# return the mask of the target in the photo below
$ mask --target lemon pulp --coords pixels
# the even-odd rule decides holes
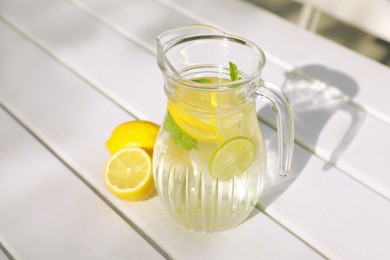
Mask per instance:
[[[105,182],[109,190],[118,197],[120,198],[134,201],[143,200],[150,196],[154,192],[154,187],[152,171],[152,163],[151,158],[147,152],[140,148],[125,148],[116,153],[107,161],[105,169]]]
[[[238,96],[235,89],[229,89],[223,90],[215,89],[214,91],[212,85],[207,88],[188,89],[188,87],[177,84],[175,91],[171,98],[175,101],[168,100],[168,110],[171,116],[180,127],[183,130],[194,139],[207,142],[217,142],[222,143],[226,137],[224,134],[229,124],[234,124],[233,121],[240,117],[237,113],[235,116],[225,117],[221,116],[221,112],[225,110],[233,107],[243,102]],[[201,78],[200,79],[207,79],[207,83],[229,82],[230,80],[221,78],[211,77]],[[192,80],[197,81],[198,79],[194,79]],[[214,86],[216,89],[217,85]]]

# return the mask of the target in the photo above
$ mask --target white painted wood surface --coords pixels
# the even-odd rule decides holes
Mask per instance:
[[[20,36],[5,29],[1,33],[7,37],[1,48],[8,57],[8,70],[1,75],[2,83],[0,98],[1,103],[14,114],[46,144],[90,184],[122,213],[127,220],[137,226],[153,245],[157,245],[165,256],[182,259],[196,259],[205,254],[216,257],[235,258],[245,254],[249,258],[255,259],[261,256],[268,258],[282,259],[292,255],[296,255],[302,258],[319,258],[317,253],[264,214],[256,210],[246,226],[242,226],[230,232],[214,235],[199,234],[185,230],[173,221],[157,197],[141,203],[131,203],[119,200],[106,189],[102,174],[104,162],[109,157],[104,145],[104,140],[109,137],[111,131],[118,123],[133,119],[129,115],[112,102],[96,91],[60,64],[56,64],[48,55]],[[33,75],[33,77],[16,77],[12,76],[19,72]],[[289,246],[283,251],[278,250],[281,243]],[[142,85],[139,80],[135,85]],[[257,233],[262,235],[255,239]],[[39,96],[35,93],[46,93]],[[24,92],[22,96],[15,94]],[[34,96],[34,99],[27,98]]]
[[[0,34],[3,39],[0,43],[0,103],[28,128],[34,135],[90,185],[86,192],[90,188],[101,196],[131,224],[148,242],[164,256],[182,259],[207,257],[285,259],[341,258],[348,259],[387,259],[390,255],[388,246],[390,225],[389,180],[386,159],[387,138],[390,110],[384,96],[390,91],[386,86],[390,76],[389,69],[306,32],[244,2],[230,0],[209,2],[206,10],[204,1],[120,1],[86,0],[58,1],[38,0],[33,2],[0,0],[0,16],[5,20],[0,25]],[[200,22],[206,22],[251,39],[266,49],[269,59],[264,78],[281,85],[290,97],[301,123],[297,128],[297,141],[307,149],[296,144],[292,176],[269,183],[259,206],[251,218],[239,227],[221,234],[207,235],[184,230],[170,218],[157,197],[138,203],[124,202],[111,195],[105,187],[101,172],[108,154],[103,145],[104,141],[117,124],[135,117],[161,122],[165,106],[165,97],[162,90],[162,80],[155,61],[153,40],[158,33],[173,26]],[[343,85],[328,84],[323,90],[327,75],[317,75],[314,65],[320,65],[322,73],[335,72],[349,77],[342,77],[335,83],[349,83],[347,79],[352,78],[358,90],[350,101],[340,100],[330,86],[343,89]],[[336,161],[332,161],[332,155],[354,119],[356,123],[352,136]],[[275,150],[275,131],[262,125],[269,149],[271,171]],[[309,102],[314,96],[326,107],[324,111],[309,110],[314,105]],[[271,121],[266,108],[259,111],[266,122]],[[14,242],[6,241],[13,248],[24,241],[16,238]],[[302,98],[294,88],[303,89],[307,95]],[[323,97],[333,97],[330,103]],[[361,74],[361,65],[367,73]],[[338,167],[328,165],[329,160]]]
[[[332,100],[329,101],[330,105],[335,104],[333,108],[331,105],[329,110],[326,106],[324,111],[311,111],[313,118],[304,118],[306,111],[301,111],[298,115],[299,123],[306,123],[306,124],[324,114],[325,118],[331,113],[341,112],[340,116],[331,118],[331,120],[318,123],[324,123],[324,129],[311,129],[309,125],[298,125],[298,133],[302,143],[307,147],[317,151],[322,157],[329,160],[332,156],[331,154],[334,150],[345,134],[353,135],[358,133],[362,138],[357,137],[353,142],[344,144],[346,147],[344,152],[336,162],[338,166],[341,165],[341,169],[347,169],[346,173],[353,176],[377,192],[382,192],[385,196],[389,195],[389,186],[388,166],[385,164],[387,157],[385,153],[379,153],[376,158],[371,158],[371,162],[366,159],[366,154],[376,150],[379,151],[386,149],[388,140],[372,140],[372,131],[380,132],[379,136],[383,136],[390,131],[387,124],[379,120],[375,117],[362,111],[355,105],[344,101],[337,96]],[[134,19],[130,21],[127,19],[119,19],[125,16],[119,15],[126,7],[116,9],[119,13],[111,11],[106,13],[107,7],[98,3],[93,4],[88,2],[96,13],[92,15],[105,21],[110,20],[116,28],[122,28],[119,32],[125,35],[132,35],[133,31],[126,32],[124,29],[131,30],[134,23]],[[349,214],[350,209],[340,209],[331,205],[327,205],[330,212],[336,211],[342,216],[353,219],[355,217]],[[329,172],[326,162],[317,162],[317,166],[313,168],[319,172]],[[354,185],[352,189],[353,194],[365,193],[367,191],[359,185]],[[314,85],[314,83],[303,79],[303,83],[297,82],[307,88],[301,91],[307,91],[311,89],[309,84]],[[336,243],[332,243],[334,248],[327,251],[333,251],[336,247],[340,251],[340,255],[343,255],[343,248],[339,246],[342,239]],[[342,174],[338,173],[333,181],[337,183],[342,181],[346,177]],[[342,227],[339,226],[334,229],[324,228],[324,233],[332,234]],[[337,193],[334,198],[346,196],[341,186]],[[160,11],[160,14],[168,17],[172,17],[172,13],[169,9],[165,9],[166,13]],[[310,157],[303,152],[301,156],[303,162],[309,161]],[[351,160],[342,160],[346,153],[348,155],[352,154]],[[362,246],[371,239],[360,238]],[[315,135],[320,130],[322,134],[318,140],[314,139]],[[278,74],[279,78],[273,77],[276,81],[287,72],[283,71]],[[355,203],[361,199],[350,197],[351,203]],[[381,202],[381,207],[387,205],[386,200],[379,199]],[[377,165],[378,170],[372,172],[372,164]],[[295,169],[298,173],[302,171],[302,164]],[[325,188],[325,190],[318,191],[319,196],[327,193]],[[353,128],[349,131],[351,120],[358,120],[352,124]],[[312,220],[320,218],[320,215],[313,215]],[[308,93],[307,100],[312,98],[313,93]],[[304,225],[307,218],[300,216]],[[367,149],[356,149],[356,146],[363,146]],[[346,241],[351,234],[345,234],[344,238]],[[318,141],[319,148],[314,147],[315,145],[314,141]],[[369,218],[362,219],[358,220],[364,222],[369,221]],[[355,139],[355,136],[347,136],[346,139]],[[143,38],[145,45],[148,42],[147,37]],[[346,223],[352,227],[357,223]],[[380,208],[376,208],[375,213],[381,211]],[[356,211],[360,207],[357,202]],[[271,208],[266,212],[273,212]],[[362,125],[364,119],[367,123]],[[307,121],[302,122],[302,117]],[[288,210],[283,214],[289,214]],[[353,152],[347,153],[348,149]],[[281,69],[274,69],[274,72]],[[289,92],[286,94],[295,94]],[[376,127],[371,129],[372,125]],[[318,94],[317,90],[314,94]],[[323,95],[327,94],[319,92]],[[297,210],[298,215],[300,210]],[[379,234],[378,238],[382,237]],[[332,240],[337,242],[337,239]],[[176,18],[174,20],[181,20]],[[340,77],[343,79],[347,77]],[[327,105],[326,103],[320,105]],[[311,210],[309,208],[304,210]],[[306,212],[301,209],[302,212]],[[324,251],[328,249],[324,248]]]

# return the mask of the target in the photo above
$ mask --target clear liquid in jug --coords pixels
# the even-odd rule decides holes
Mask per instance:
[[[257,119],[254,99],[240,96],[238,89],[230,88],[225,90],[213,89],[212,84],[208,84],[207,88],[190,88],[177,84],[172,94],[167,93],[169,99],[167,112],[154,149],[154,176],[156,188],[163,202],[174,218],[188,228],[208,232],[221,231],[234,227],[243,221],[253,209],[258,201],[262,186],[262,179],[266,169],[266,152]],[[192,78],[194,82],[210,83],[226,82],[230,80],[214,77]]]

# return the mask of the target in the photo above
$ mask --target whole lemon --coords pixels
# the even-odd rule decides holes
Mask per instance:
[[[144,121],[139,120],[133,121],[126,122],[116,127],[112,133],[110,138],[106,142],[106,146],[110,152],[111,155],[115,154],[118,151],[125,148],[143,148],[151,157],[153,154],[153,149],[156,138],[159,131],[159,126],[149,121]]]

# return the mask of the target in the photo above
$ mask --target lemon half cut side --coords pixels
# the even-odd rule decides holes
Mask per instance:
[[[114,154],[107,162],[105,168],[105,175],[104,173],[105,182],[109,190],[118,197],[126,200],[137,201],[143,200],[149,197],[154,191],[154,186],[152,170],[152,163],[150,155],[144,150],[140,148],[125,148]]]

